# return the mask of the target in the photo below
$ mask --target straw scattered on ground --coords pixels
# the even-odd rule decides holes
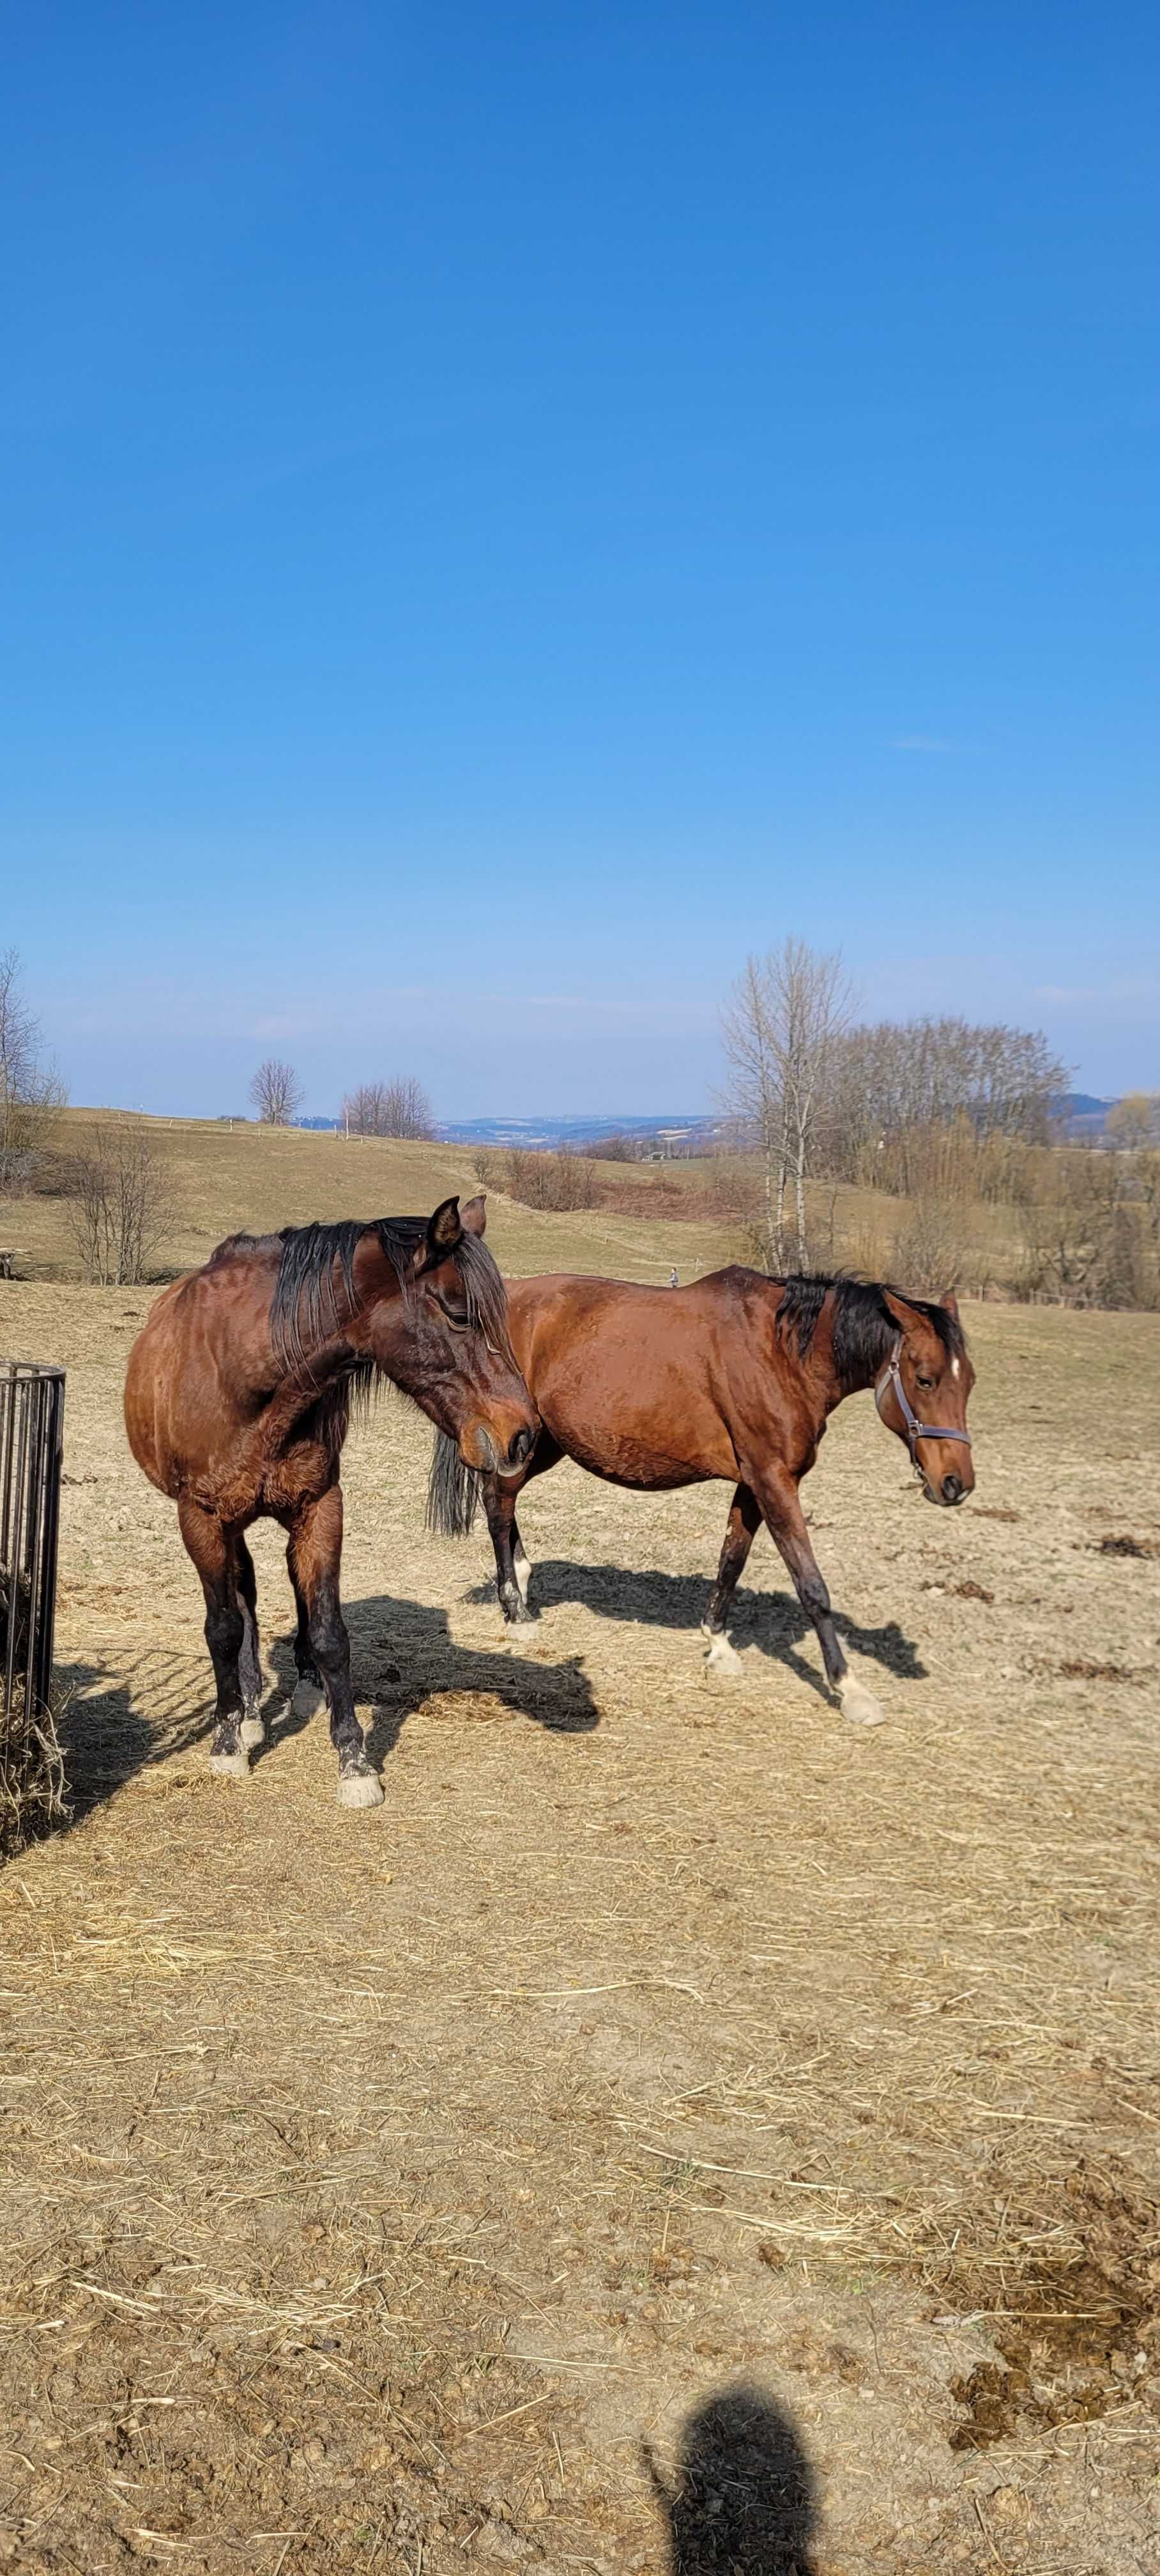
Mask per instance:
[[[891,1720],[869,1735],[844,1725],[823,1694],[818,1653],[770,1549],[756,1550],[737,1628],[741,1682],[707,1679],[696,1630],[725,1519],[723,1489],[642,1500],[563,1470],[532,1488],[524,1515],[543,1623],[531,1656],[508,1653],[484,1585],[487,1543],[434,1544],[421,1532],[427,1429],[388,1402],[349,1455],[346,1587],[360,1700],[383,1762],[387,1804],[370,1818],[339,1814],[326,1728],[289,1707],[288,1594],[277,1532],[256,1537],[273,1736],[245,1789],[209,1780],[201,1609],[169,1509],[134,1474],[118,1424],[119,1379],[148,1294],[0,1287],[0,1340],[69,1367],[60,1657],[77,1824],[0,1875],[5,2166],[0,2331],[0,2564],[26,2569],[397,2570],[440,2576],[474,2563],[710,2575],[721,2532],[748,2573],[811,2563],[819,2576],[957,2568],[1110,2576],[1155,2562],[1160,2075],[1156,2033],[1157,1326],[1151,1320],[976,1309],[978,1503],[952,1516],[926,1508],[867,1403],[840,1413],[808,1490],[816,1542],[855,1655]],[[797,2469],[774,2473],[760,2425],[790,2426]]]

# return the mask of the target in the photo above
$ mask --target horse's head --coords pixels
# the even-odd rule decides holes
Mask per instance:
[[[508,1340],[505,1287],[483,1239],[486,1209],[481,1195],[460,1210],[458,1197],[449,1198],[434,1212],[412,1257],[412,1284],[401,1315],[393,1315],[391,1372],[456,1446],[463,1463],[472,1469],[515,1475],[531,1453],[540,1425]]]
[[[898,1329],[899,1339],[875,1382],[875,1401],[882,1420],[906,1443],[929,1502],[956,1505],[975,1485],[971,1446],[966,1424],[966,1408],[975,1377],[959,1321],[957,1301],[950,1293],[936,1306],[912,1302],[887,1289],[884,1301]]]

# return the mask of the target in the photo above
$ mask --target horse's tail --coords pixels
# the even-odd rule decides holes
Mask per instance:
[[[426,1512],[426,1527],[434,1533],[452,1537],[466,1537],[472,1529],[480,1497],[480,1477],[478,1471],[462,1463],[457,1443],[442,1432],[437,1432],[431,1461]]]

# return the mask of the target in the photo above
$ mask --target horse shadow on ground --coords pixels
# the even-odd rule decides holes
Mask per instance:
[[[585,1734],[597,1728],[600,1713],[579,1659],[528,1663],[499,1646],[493,1651],[458,1645],[451,1637],[446,1611],[385,1595],[343,1604],[352,1646],[352,1676],[357,1700],[376,1703],[367,1749],[376,1765],[389,1758],[409,1717],[437,1693],[489,1698],[554,1733]],[[54,1669],[63,1706],[57,1728],[64,1760],[71,1821],[79,1823],[141,1773],[207,1745],[215,1725],[214,1692],[208,1654],[199,1690],[196,1651],[192,1646],[178,1653],[151,1649],[124,1672],[74,1660]],[[297,1678],[292,1638],[271,1633],[262,1638],[266,1743],[252,1755],[252,1768],[277,1757],[279,1745],[309,1724],[327,1726],[325,1708],[304,1712],[293,1704]]]
[[[602,1618],[685,1631],[695,1641],[708,1605],[710,1587],[703,1578],[647,1570],[547,1559],[533,1562],[529,1603],[534,1612],[569,1604],[586,1608]],[[814,1629],[794,1594],[738,1588],[728,1622],[729,1641],[739,1650],[751,1644],[772,1661],[786,1665],[824,1697],[828,1691],[817,1665]],[[922,1680],[928,1675],[914,1642],[894,1619],[878,1627],[864,1627],[835,1609],[835,1625],[850,1653],[875,1661],[901,1680]],[[467,1596],[474,1601],[495,1600],[495,1584],[484,1584]],[[807,1659],[796,1651],[804,1640],[813,1651]]]
[[[432,1696],[450,1694],[496,1699],[511,1715],[527,1717],[551,1733],[582,1734],[596,1730],[600,1713],[579,1657],[570,1657],[554,1663],[526,1662],[499,1643],[492,1649],[461,1645],[452,1638],[445,1609],[383,1595],[345,1601],[343,1607],[351,1642],[352,1676],[356,1699],[372,1699],[376,1713],[366,1741],[369,1756],[378,1765],[392,1753],[407,1722]],[[291,1701],[297,1679],[291,1641],[275,1640],[263,1647],[264,1666],[275,1675],[287,1704]],[[263,1752],[268,1755],[285,1736],[314,1721],[287,1705],[281,1715],[264,1708],[272,1733]]]
[[[788,2413],[766,2393],[744,2382],[722,2391],[697,2408],[684,2425],[675,2480],[670,2486],[646,2447],[643,2461],[668,2527],[668,2576],[816,2576],[813,2546],[817,2515],[816,2484],[811,2465]]]

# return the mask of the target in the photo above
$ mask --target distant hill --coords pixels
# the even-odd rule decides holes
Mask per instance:
[[[1107,1099],[1081,1092],[1072,1092],[1062,1096],[1056,1103],[1056,1116],[1068,1135],[1078,1140],[1102,1136],[1108,1111],[1117,1104],[1114,1098]]]
[[[617,1133],[641,1140],[655,1139],[688,1152],[691,1144],[704,1151],[713,1137],[720,1132],[721,1122],[705,1115],[673,1114],[649,1116],[625,1115],[543,1117],[533,1120],[497,1117],[439,1123],[438,1132],[441,1141],[538,1149],[587,1145]]]

